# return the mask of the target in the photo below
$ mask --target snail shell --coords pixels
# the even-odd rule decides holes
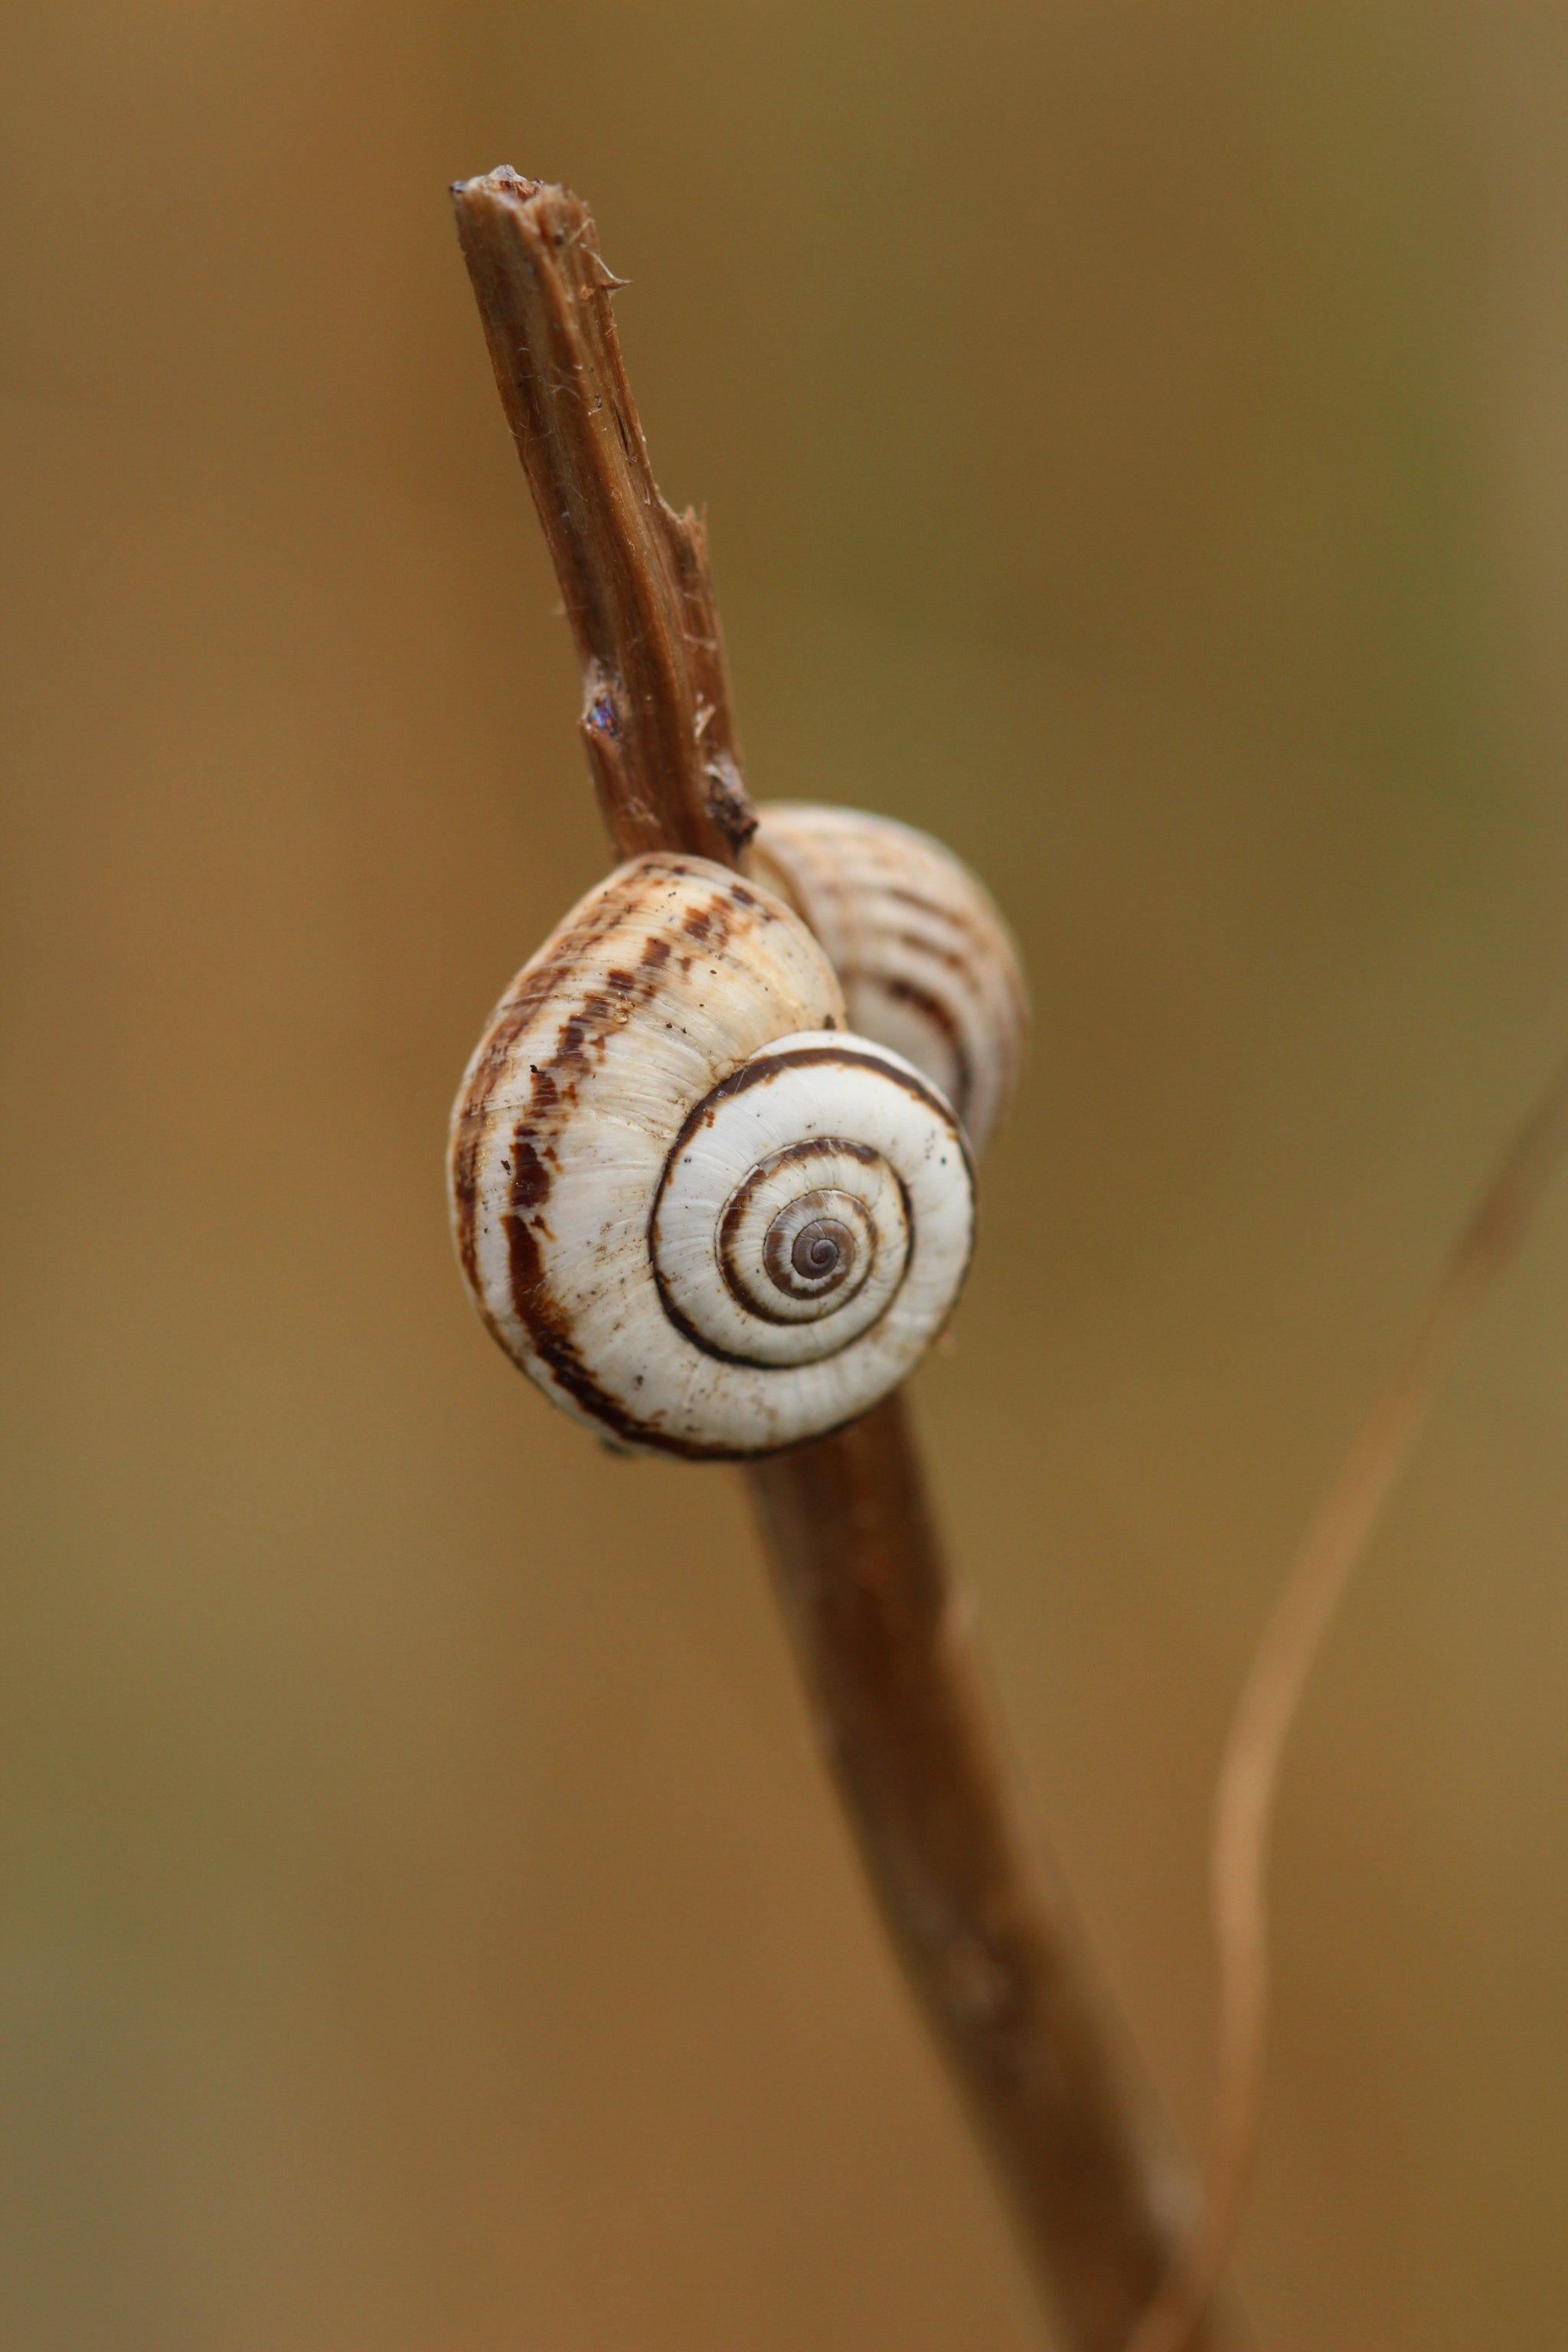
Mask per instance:
[[[977,1157],[984,1152],[1009,1110],[1021,1074],[1028,1027],[1027,998],[1016,944],[1001,914],[979,879],[937,840],[896,820],[843,808],[776,802],[758,808],[759,827],[749,852],[749,871],[796,909],[824,946],[844,989],[851,1028],[899,1052],[937,1085],[961,1116]]]
[[[947,1318],[965,1273],[973,1236],[973,1185],[964,1136],[952,1107],[899,1053],[847,1032],[844,997],[825,952],[797,916],[767,891],[698,857],[654,854],[624,866],[582,900],[511,984],[471,1060],[454,1109],[449,1171],[458,1252],[476,1303],[501,1346],[567,1412],[617,1442],[691,1455],[745,1456],[778,1449],[854,1419],[905,1378]]]

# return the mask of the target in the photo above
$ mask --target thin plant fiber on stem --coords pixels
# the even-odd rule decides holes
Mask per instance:
[[[1310,1672],[1358,1563],[1416,1444],[1449,1367],[1479,1307],[1521,1243],[1542,1193],[1568,1150],[1568,1064],[1564,1060],[1510,1147],[1449,1254],[1421,1316],[1352,1440],[1289,1570],[1252,1661],[1228,1736],[1216,1786],[1211,1846],[1212,1927],[1218,1977],[1215,2091],[1202,2207],[1191,2238],[1131,2337],[1127,2352],[1186,2352],[1230,2257],[1250,2179],[1259,2120],[1268,2003],[1268,1865],[1273,1809],[1285,1747]]]

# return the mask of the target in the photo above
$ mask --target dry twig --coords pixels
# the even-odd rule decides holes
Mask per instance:
[[[976,1687],[964,1622],[941,1559],[914,1439],[897,1396],[849,1429],[764,1462],[748,1473],[774,1574],[834,1769],[891,1937],[952,2063],[1072,2344],[1085,2352],[1119,2352],[1170,2261],[1171,2161],[1157,2164],[1131,2116],[1110,2053],[1115,2038],[1058,1898],[1028,1855]],[[701,523],[672,514],[656,490],[616,342],[606,269],[587,208],[569,193],[500,171],[454,189],[458,223],[504,404],[560,578],[581,661],[585,739],[607,827],[619,855],[675,847],[735,864],[750,828]]]

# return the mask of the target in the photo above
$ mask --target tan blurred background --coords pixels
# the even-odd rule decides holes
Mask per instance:
[[[1182,2126],[1201,2128],[1211,2022],[1202,1890],[1206,1788],[1246,1652],[1319,1485],[1472,1190],[1568,1034],[1568,15],[1550,8],[798,0],[53,3],[7,11],[4,44],[5,583],[5,1565],[0,1662],[0,2343],[48,2352],[1022,2352],[1036,2322],[980,2166],[880,1944],[814,1757],[733,1476],[610,1460],[536,1400],[479,1331],[452,1267],[440,1181],[446,1107],[492,998],[604,859],[575,739],[574,665],[453,242],[445,184],[506,160],[591,195],[660,481],[707,504],[753,789],[883,807],[935,827],[989,875],[1025,942],[1039,1016],[1028,1099],[994,1168],[959,1344],[916,1384],[941,1495],[1030,1785],[1134,2034]],[[1239,2272],[1266,2352],[1532,2352],[1568,2336],[1568,1186],[1467,1354],[1314,1688],[1287,1780],[1279,1864],[1279,2013],[1263,2165]]]

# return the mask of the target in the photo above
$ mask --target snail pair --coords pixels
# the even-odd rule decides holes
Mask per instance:
[[[1018,1075],[1027,1013],[1015,948],[984,888],[939,843],[892,821],[831,808],[777,803],[763,809],[744,875],[686,855],[650,854],[621,866],[574,908],[508,989],[469,1064],[453,1111],[448,1177],[458,1254],[477,1307],[501,1347],[555,1402],[613,1443],[699,1457],[754,1457],[823,1433],[862,1414],[905,1379],[947,1320],[964,1278],[974,1235],[973,1160],[1005,1112]]]

